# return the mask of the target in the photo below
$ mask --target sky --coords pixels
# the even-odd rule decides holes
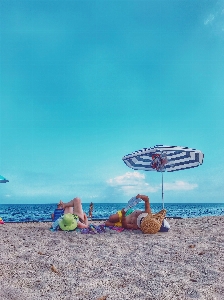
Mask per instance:
[[[128,168],[122,160],[123,156],[132,152],[159,144],[185,146],[200,150],[205,154],[203,164],[197,168],[164,174],[164,202],[191,203],[224,203],[224,157],[223,153],[224,139],[223,131],[224,121],[224,1],[192,0],[47,0],[14,1],[1,0],[0,5],[0,174],[8,179],[8,183],[0,184],[0,203],[56,203],[61,199],[66,202],[79,195],[83,202],[126,202],[138,193],[149,195],[151,202],[161,202],[161,173],[138,171]]]

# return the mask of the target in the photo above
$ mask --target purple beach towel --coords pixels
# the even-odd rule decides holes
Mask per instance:
[[[105,226],[103,225],[97,225],[99,226],[93,225],[92,224],[87,228],[81,229],[81,234],[95,234],[104,233],[105,231]]]

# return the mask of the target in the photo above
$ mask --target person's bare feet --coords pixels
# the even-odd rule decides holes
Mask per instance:
[[[61,207],[62,209],[66,208],[63,206],[65,206],[63,202],[62,201],[61,199],[59,203],[58,202],[58,207]]]

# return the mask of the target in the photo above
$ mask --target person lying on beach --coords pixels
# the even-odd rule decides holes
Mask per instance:
[[[60,199],[60,201],[58,205],[60,205],[64,211],[64,215],[67,214],[72,214],[77,222],[77,227],[80,228],[88,228],[88,220],[87,215],[83,212],[81,200],[81,199],[77,197],[67,203],[63,203]]]
[[[106,226],[113,226],[122,227],[128,229],[141,229],[141,221],[149,214],[151,214],[151,210],[149,201],[149,197],[145,195],[141,195],[139,194],[135,197],[142,199],[145,203],[145,209],[144,211],[140,210],[136,210],[128,214],[125,212],[124,208],[116,213],[116,214],[111,215],[107,221],[105,223]]]

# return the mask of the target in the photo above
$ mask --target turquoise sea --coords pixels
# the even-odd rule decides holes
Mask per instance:
[[[6,222],[27,222],[34,221],[38,222],[43,221],[51,221],[51,214],[54,210],[56,208],[56,204],[0,204],[0,217]],[[206,216],[219,216],[224,215],[224,203],[204,203],[206,204],[198,203],[166,203],[165,207],[168,217],[185,218],[190,218]],[[114,213],[119,210],[126,206],[126,203],[94,203],[93,220],[107,219],[110,214]],[[152,212],[156,212],[162,209],[162,203],[151,203]],[[88,214],[89,207],[89,203],[83,203],[83,210]],[[136,207],[136,209],[144,209],[144,203],[139,203]]]

